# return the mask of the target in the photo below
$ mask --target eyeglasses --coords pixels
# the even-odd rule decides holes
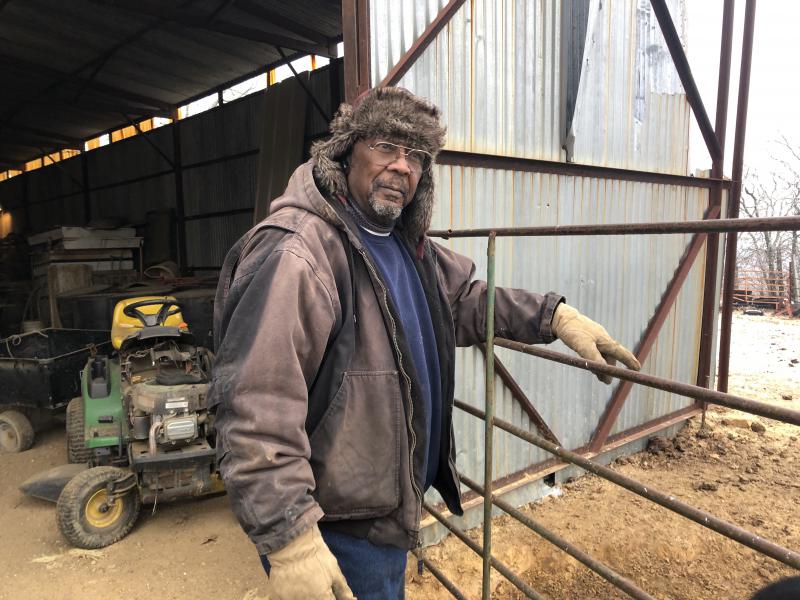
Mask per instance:
[[[373,152],[373,159],[377,165],[387,166],[395,161],[401,155],[405,158],[410,170],[418,174],[429,169],[433,158],[429,152],[423,150],[405,147],[390,142],[382,141],[376,141],[371,144],[367,144],[368,148]]]

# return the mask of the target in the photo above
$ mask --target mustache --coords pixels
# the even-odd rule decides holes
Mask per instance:
[[[388,187],[396,190],[404,195],[404,196],[408,194],[409,188],[408,183],[400,179],[389,179],[387,180],[375,180],[372,187],[374,192],[378,187]]]

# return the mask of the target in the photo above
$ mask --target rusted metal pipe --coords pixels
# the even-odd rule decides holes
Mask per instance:
[[[492,532],[491,528],[492,506],[493,458],[493,446],[494,428],[493,423],[495,403],[494,341],[495,297],[495,258],[496,236],[492,233],[488,236],[487,247],[486,338],[485,373],[485,392],[486,398],[484,470],[484,480],[485,484],[484,497],[483,546],[482,600],[490,600],[491,592],[491,568]]]
[[[427,235],[443,238],[485,237],[494,232],[498,237],[515,236],[528,236],[532,237],[570,235],[607,235],[674,234],[707,232],[793,231],[800,229],[800,217],[796,216],[756,218],[741,219],[735,218],[666,222],[658,222],[602,224],[565,225],[530,227],[482,228],[451,230],[430,230]]]
[[[683,383],[593,361],[518,342],[496,338],[495,345],[593,372],[607,375],[680,395],[762,416],[800,426],[800,411],[784,408],[738,396]]]
[[[467,598],[455,585],[440,569],[424,556],[423,552],[416,548],[411,550],[414,555],[434,576],[457,600],[468,600]]]
[[[730,184],[730,180],[690,176],[596,165],[543,160],[477,152],[470,152],[451,150],[442,150],[437,156],[436,163],[440,165],[517,171],[535,173],[650,183],[662,185],[674,185],[697,188],[708,188],[721,187],[728,190]]]
[[[494,504],[542,537],[577,560],[621,590],[630,596],[642,600],[656,600],[652,596],[640,588],[633,582],[601,562],[596,560],[590,555],[571,544],[563,538],[532,519],[508,503],[492,495]],[[459,479],[478,494],[483,494],[484,490],[475,482],[462,474]]]
[[[733,184],[730,193],[728,215],[733,218],[738,218],[739,214],[743,168],[743,161],[748,105],[756,4],[755,0],[748,0],[746,4],[737,108],[736,127],[734,144],[732,174]],[[725,393],[728,389],[731,331],[733,304],[734,282],[736,270],[736,259],[738,239],[736,235],[729,235],[726,240],[725,257],[725,267],[723,283],[718,381],[718,390]]]
[[[449,522],[442,513],[437,510],[427,503],[424,503],[423,508],[472,550],[483,557],[484,551],[482,547],[471,539],[458,527]],[[515,574],[503,563],[495,558],[490,556],[491,565],[529,598],[536,600],[547,600],[530,586],[523,581]],[[480,411],[483,416],[484,411]]]
[[[664,38],[683,86],[688,101],[696,118],[698,125],[706,143],[711,158],[716,159],[722,155],[721,145],[713,130],[698,89],[696,85],[680,39],[670,14],[665,0],[651,0],[651,5],[658,21]]]
[[[707,512],[687,504],[670,495],[664,493],[561,447],[539,436],[526,431],[506,421],[495,418],[493,423],[498,427],[573,464],[612,482],[636,494],[656,503],[728,538],[738,542],[795,569],[800,569],[800,554],[776,544],[742,528],[718,518]],[[454,405],[462,410],[479,418],[484,418],[484,412],[460,401],[455,401]]]
[[[713,344],[718,305],[717,286],[719,255],[719,234],[708,234],[706,245],[706,261],[704,277],[701,329],[696,383],[700,386],[711,387],[711,380],[713,357]],[[724,169],[725,146],[729,90],[734,4],[733,0],[725,0],[722,23],[715,129],[715,134],[719,142],[720,154],[712,160],[711,178],[722,178]],[[710,189],[709,198],[709,207],[721,210],[722,190],[718,187]]]

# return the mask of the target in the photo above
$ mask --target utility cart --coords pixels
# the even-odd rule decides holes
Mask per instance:
[[[111,345],[109,332],[105,330],[92,330],[47,328],[41,330],[10,336],[0,341],[0,452],[21,452],[33,446],[34,433],[53,423],[57,417],[63,414],[68,403],[73,398],[81,395],[81,372],[90,356],[98,352],[108,354]]]

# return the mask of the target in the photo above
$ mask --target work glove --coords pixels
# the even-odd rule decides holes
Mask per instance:
[[[355,600],[336,559],[325,543],[316,524],[309,531],[305,532],[284,547],[267,555],[271,567],[269,577],[268,598],[278,600]]]
[[[586,317],[574,308],[562,302],[555,310],[551,327],[554,334],[570,348],[583,358],[588,360],[606,363],[614,367],[618,359],[629,368],[638,371],[641,367],[640,363],[632,353],[615,340],[611,338],[603,326]],[[595,373],[596,377],[603,383],[610,384],[612,380],[611,376]]]

